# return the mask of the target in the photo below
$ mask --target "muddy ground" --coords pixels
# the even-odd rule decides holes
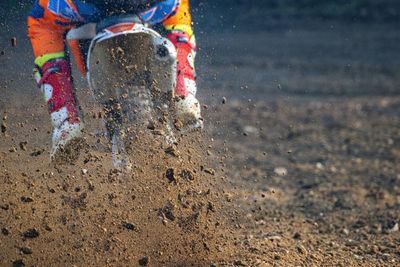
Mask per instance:
[[[0,107],[2,128],[0,139],[0,266],[284,266],[357,265],[398,266],[400,262],[400,103],[399,28],[391,24],[362,24],[331,21],[275,21],[264,27],[249,29],[242,25],[225,25],[220,29],[199,26],[197,67],[199,90],[198,95],[204,105],[205,131],[179,138],[177,153],[172,153],[157,141],[153,142],[139,136],[131,153],[135,166],[132,174],[121,177],[113,167],[106,140],[91,133],[104,129],[84,80],[74,68],[75,81],[87,128],[85,136],[89,145],[73,165],[55,166],[49,162],[52,129],[42,98],[31,77],[33,57],[23,20],[16,20],[3,16],[0,38]],[[16,47],[10,46],[12,37],[17,37]]]

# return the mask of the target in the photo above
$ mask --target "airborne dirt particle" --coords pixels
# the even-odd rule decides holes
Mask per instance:
[[[215,175],[215,170],[211,168],[204,168],[204,172],[212,175]]]
[[[25,232],[24,232],[23,236],[26,238],[37,238],[39,236],[39,232],[36,229],[32,228],[30,229],[29,229]]]
[[[32,254],[32,250],[30,248],[26,247],[21,247],[20,250],[23,254]]]
[[[173,206],[171,203],[163,208],[162,212],[167,219],[171,221],[174,221],[175,220],[175,216],[172,211],[173,211]]]
[[[9,233],[9,232],[6,228],[2,228],[2,234],[7,236]]]
[[[129,230],[137,231],[137,229],[132,223],[124,222],[122,224],[123,227]]]
[[[87,180],[88,185],[88,189],[91,191],[94,191],[94,185],[92,181],[91,180]]]
[[[24,264],[22,259],[17,259],[19,260],[15,260],[13,263],[13,267],[21,267],[26,265]]]
[[[209,202],[207,207],[207,211],[210,211],[215,212],[216,211],[215,208],[214,204],[210,202]]]
[[[299,246],[296,246],[297,251],[301,254],[307,254],[307,252],[305,248],[301,245],[297,245]]]
[[[33,152],[29,154],[31,155],[30,156],[36,157],[37,156],[41,155],[44,151],[44,149],[35,148]]]
[[[139,265],[142,266],[147,266],[149,262],[149,258],[147,257],[145,257],[139,260]]]
[[[21,199],[21,201],[26,203],[33,202],[33,199],[29,197],[26,197],[22,196]]]
[[[156,135],[160,135],[161,136],[165,135],[165,131],[161,129],[155,129],[157,130],[153,130],[153,134]]]
[[[165,174],[165,177],[171,182],[176,182],[176,180],[174,174],[174,170],[173,168],[169,168],[169,170],[168,168]]]
[[[7,129],[7,124],[4,122],[2,122],[1,127],[1,131],[4,135],[6,133]]]
[[[175,156],[179,155],[178,154],[176,149],[175,146],[171,146],[165,149],[165,153]]]
[[[293,237],[295,239],[301,239],[301,235],[297,232],[296,232]]]
[[[20,148],[24,151],[28,150],[27,149],[26,144],[27,146],[27,141],[23,141],[19,143]]]
[[[234,264],[236,266],[247,266],[245,264],[240,261],[235,261]]]

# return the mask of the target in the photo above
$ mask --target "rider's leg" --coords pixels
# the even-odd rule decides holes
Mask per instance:
[[[43,17],[36,17],[31,15],[28,19],[29,34],[32,44],[35,56],[35,63],[36,67],[35,74],[35,78],[44,95],[54,128],[52,142],[51,158],[55,158],[56,154],[63,150],[59,148],[75,143],[80,140],[83,124],[78,114],[77,102],[73,85],[69,63],[65,58],[64,53],[64,33],[68,28],[57,25],[50,20]]]
[[[191,16],[189,12],[189,0],[181,0],[180,3],[179,8],[175,15],[164,21],[164,25],[168,32],[167,37],[174,45],[177,50],[177,77],[175,93],[180,97],[176,103],[177,114],[182,120],[194,122],[196,126],[202,126],[202,122],[200,110],[200,105],[196,97],[197,88],[195,80],[195,72],[194,63],[196,43],[191,24],[192,23]]]

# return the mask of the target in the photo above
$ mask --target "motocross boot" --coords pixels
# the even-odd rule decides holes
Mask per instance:
[[[189,125],[191,129],[198,128],[203,128],[203,120],[201,116],[200,104],[196,97],[197,88],[195,80],[195,74],[194,63],[196,44],[194,35],[190,36],[185,31],[177,30],[173,30],[166,36],[174,45],[177,51],[177,70],[176,77],[175,100],[176,117],[185,124]]]
[[[45,63],[40,70],[36,69],[35,78],[44,95],[54,128],[52,138],[52,148],[50,154],[50,158],[52,161],[56,159],[65,159],[70,157],[66,154],[77,155],[80,145],[83,141],[82,136],[82,131],[84,127],[77,110],[77,102],[73,86],[69,64],[67,60],[62,58],[51,60]]]

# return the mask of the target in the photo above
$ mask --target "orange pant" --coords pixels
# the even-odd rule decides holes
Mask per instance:
[[[35,11],[40,13],[40,16],[29,15],[28,20],[28,36],[30,37],[35,57],[35,64],[40,67],[50,59],[64,57],[65,40],[64,36],[67,31],[75,26],[69,24],[71,20],[57,16],[47,8],[49,0],[38,0],[39,7]],[[174,15],[163,22],[164,26],[169,30],[174,29],[178,29],[183,30],[191,36],[192,35],[191,22],[191,16],[189,12],[189,0],[180,0],[179,9]],[[77,62],[77,63],[82,62],[81,56],[76,54],[80,51],[79,47],[71,47]],[[77,9],[72,5],[75,11]],[[72,45],[78,45],[76,41],[76,43]],[[82,70],[82,66],[80,66],[81,72]]]

